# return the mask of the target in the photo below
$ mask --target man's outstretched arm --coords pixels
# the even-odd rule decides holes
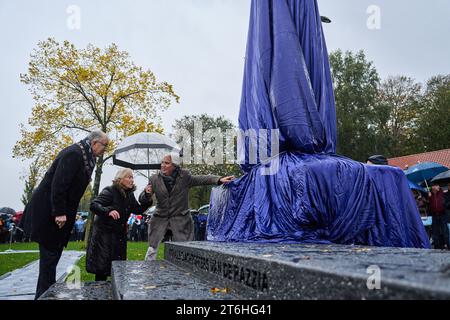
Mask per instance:
[[[191,176],[190,178],[190,182],[189,186],[192,187],[204,185],[217,185],[226,184],[234,180],[236,178],[233,176],[229,176],[223,177],[211,175],[197,175],[195,176]]]

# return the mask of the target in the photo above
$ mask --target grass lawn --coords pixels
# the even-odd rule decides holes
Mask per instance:
[[[38,259],[39,259],[39,253],[23,253],[19,254],[0,254],[0,276],[19,268],[20,268]],[[16,250],[38,250],[38,243],[14,243],[11,245],[11,249]],[[8,250],[10,248],[9,244],[0,244],[0,252]]]
[[[0,255],[0,276],[16,269],[22,267],[35,260],[39,259],[39,253],[18,253],[16,254],[4,254]],[[128,260],[144,260],[148,245],[147,242],[128,242],[127,251]],[[81,271],[81,281],[85,282],[88,281],[94,281],[95,276],[86,272],[85,268],[86,260],[84,255],[77,264]],[[13,243],[10,249],[17,250],[38,250],[38,243]],[[69,242],[68,246],[65,250],[85,251],[84,242]],[[159,248],[157,258],[158,260],[163,259],[164,253],[164,243]],[[0,244],[0,252],[9,249],[9,244]]]
[[[14,250],[39,250],[39,246],[37,243],[33,242],[27,242],[25,243],[14,243],[11,245],[11,249]],[[68,250],[83,251],[85,250],[83,242],[68,242],[68,247],[64,250]],[[5,251],[9,249],[9,243],[7,244],[0,244],[0,252]]]
[[[20,268],[38,259],[39,259],[39,253],[24,253],[20,254],[4,254],[0,255],[0,276],[12,271],[18,268]]]

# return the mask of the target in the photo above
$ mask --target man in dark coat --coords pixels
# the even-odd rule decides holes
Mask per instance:
[[[218,185],[231,182],[234,178],[233,176],[223,177],[210,175],[202,176],[192,176],[188,170],[182,169],[178,166],[178,161],[173,159],[176,155],[166,155],[161,162],[161,169],[159,173],[150,177],[150,184],[157,200],[156,209],[149,222],[149,246],[145,260],[151,260],[155,259],[159,244],[168,230],[171,230],[173,235],[173,241],[192,241],[194,238],[194,223],[189,210],[188,203],[189,188],[204,185]]]
[[[109,140],[105,133],[98,131],[94,131],[85,139],[64,149],[58,154],[39,185],[34,191],[30,200],[26,207],[21,221],[21,225],[27,235],[31,236],[31,240],[39,243],[40,258],[39,275],[35,299],[39,298],[48,288],[56,282],[56,268],[63,251],[69,241],[74,224],[79,203],[90,181],[96,162],[96,157],[101,156],[107,147]]]
[[[447,186],[448,187],[447,192],[444,193],[444,197],[445,215],[445,222],[447,225],[447,229],[449,229],[450,219],[450,181]],[[450,238],[449,240],[447,249],[450,250]],[[450,237],[450,229],[447,235]]]
[[[433,244],[435,249],[444,249],[444,244],[446,245],[448,250],[450,247],[449,232],[445,212],[445,208],[444,193],[441,189],[439,184],[436,181],[432,186],[432,190],[429,194],[429,211],[432,216],[432,230]]]

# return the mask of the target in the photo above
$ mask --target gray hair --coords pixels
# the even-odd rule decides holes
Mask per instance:
[[[120,181],[121,180],[126,177],[127,174],[129,174],[133,175],[133,170],[132,170],[128,168],[125,168],[118,170],[113,181],[113,183],[119,183]]]
[[[181,162],[180,156],[179,152],[172,151],[172,152],[164,154],[162,158],[161,157],[161,161],[165,158],[163,157],[169,156],[171,159],[172,163],[176,166],[180,166]]]
[[[97,141],[105,137],[107,137],[106,133],[100,130],[94,130],[96,131],[92,131],[86,138],[88,141],[92,143],[92,142]]]

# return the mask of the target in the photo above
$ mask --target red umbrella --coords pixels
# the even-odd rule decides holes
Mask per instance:
[[[19,211],[14,215],[13,219],[16,224],[18,224],[21,219],[23,215],[23,211]]]

